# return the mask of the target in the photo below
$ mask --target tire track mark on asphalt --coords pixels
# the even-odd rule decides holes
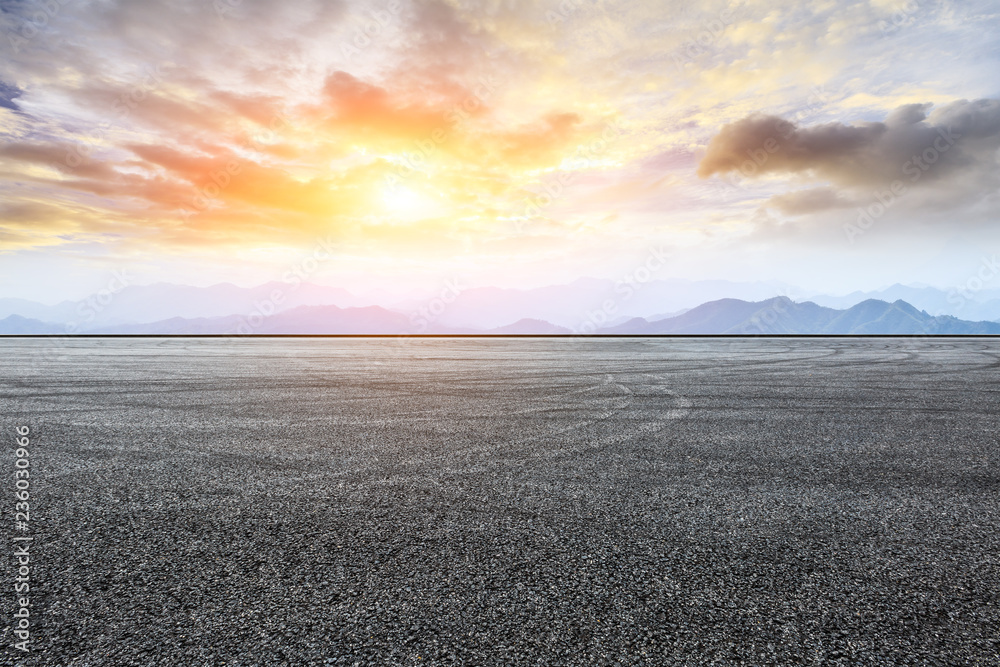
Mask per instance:
[[[521,450],[527,449],[530,444],[549,438],[575,432],[583,433],[584,429],[616,417],[627,425],[623,432],[612,436],[596,436],[592,433],[588,434],[586,440],[573,443],[568,448],[565,443],[560,446],[530,453],[531,458],[562,456],[569,452],[596,448],[603,449],[609,446],[626,442],[639,436],[658,432],[666,428],[669,423],[685,417],[693,406],[692,401],[666,386],[666,374],[644,373],[628,375],[624,378],[608,374],[602,386],[612,386],[621,394],[613,398],[617,403],[594,418],[582,420],[560,429],[541,433],[521,442]],[[668,398],[673,405],[653,420],[642,414],[649,408],[636,405],[640,398]]]

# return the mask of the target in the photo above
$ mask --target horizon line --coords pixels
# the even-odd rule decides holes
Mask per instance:
[[[458,338],[579,338],[583,339],[632,338],[734,338],[738,339],[781,338],[910,338],[1000,338],[1000,334],[931,334],[927,333],[913,334],[808,334],[800,333],[778,334],[731,334],[727,333],[711,334],[590,334],[561,333],[557,334],[500,334],[494,333],[472,334],[468,333],[462,334],[302,334],[298,333],[242,334],[94,334],[0,334],[0,339],[34,338],[45,339],[108,338],[208,338],[231,339],[286,338],[413,338],[417,339]]]

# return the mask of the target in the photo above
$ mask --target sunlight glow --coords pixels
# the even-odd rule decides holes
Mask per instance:
[[[436,195],[408,186],[395,183],[388,183],[382,186],[380,194],[380,200],[383,211],[396,221],[412,222],[423,219],[438,217],[445,213],[445,208],[441,200],[443,195]]]

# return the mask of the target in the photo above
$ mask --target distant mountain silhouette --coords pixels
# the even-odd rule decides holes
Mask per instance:
[[[64,301],[55,305],[46,305],[22,299],[0,298],[0,317],[14,314],[49,322],[72,323],[80,329],[165,321],[177,317],[190,319],[222,317],[237,313],[279,312],[304,305],[333,305],[348,307],[371,305],[343,289],[298,282],[289,283],[276,281],[249,288],[223,283],[205,287],[159,283],[147,285],[129,285],[112,292],[99,293],[78,301]]]
[[[572,330],[594,331],[591,322],[603,323],[607,313],[600,312],[603,303],[609,300],[615,303],[616,311],[610,319],[633,316],[652,317],[657,313],[676,312],[724,296],[752,299],[767,297],[781,290],[784,286],[762,283],[736,283],[719,281],[652,280],[628,283],[592,278],[582,278],[567,284],[525,289],[486,287],[469,288],[462,291],[440,316],[440,326],[457,326],[491,330],[524,319],[542,320]]]
[[[17,334],[67,334],[66,326],[44,322],[36,319],[23,317],[19,315],[11,315],[0,320],[0,334],[16,335]]]
[[[238,328],[244,317],[236,315],[222,317],[202,318],[186,318],[176,317],[151,323],[139,324],[126,324],[114,326],[97,327],[82,333],[115,334],[155,334],[174,335],[197,334],[231,334],[238,333]]]
[[[965,296],[957,289],[943,290],[932,287],[895,284],[885,289],[863,292],[857,291],[842,296],[816,295],[807,299],[823,306],[840,309],[846,309],[867,299],[873,299],[890,302],[901,300],[932,315],[952,315],[963,319],[975,321],[981,320],[1000,321],[1000,289],[980,289],[973,293],[966,291]]]
[[[137,324],[95,328],[89,333],[130,334],[183,334],[320,334],[396,334],[413,333],[414,329],[408,317],[377,306],[358,308],[342,308],[335,306],[300,306],[268,317],[231,315],[223,317],[186,319],[176,318],[145,324]]]
[[[566,334],[571,333],[570,329],[558,326],[542,320],[526,318],[509,325],[489,330],[488,333],[495,334],[529,334],[534,335],[557,334]]]
[[[425,287],[390,290],[361,285],[364,294],[355,294],[344,289],[301,282],[292,274],[287,281],[274,281],[250,288],[224,283],[203,287],[163,283],[110,287],[79,300],[45,304],[18,298],[0,298],[0,319],[13,315],[65,327],[66,331],[104,330],[153,323],[160,327],[186,327],[184,323],[164,324],[174,318],[209,320],[190,325],[214,331],[230,325],[213,320],[235,315],[258,321],[304,306],[336,306],[340,308],[380,307],[409,317],[415,324],[416,333],[481,332],[507,327],[522,320],[542,321],[574,331],[591,333],[600,328],[634,328],[676,317],[706,303],[741,300],[747,303],[760,303],[776,294],[800,294],[798,289],[771,283],[740,283],[712,280],[690,281],[676,279],[650,280],[646,282],[582,278],[567,284],[525,289],[464,286],[452,279],[441,292]],[[963,296],[956,290],[946,291],[931,287],[895,285],[877,292],[856,292],[847,296],[819,295],[809,300],[818,307],[845,310],[872,298],[892,303],[901,300],[931,315],[951,315],[967,321],[1000,320],[1000,291],[983,289]],[[714,331],[718,324],[709,319],[700,324]],[[788,321],[787,326],[802,327],[802,321]],[[694,319],[686,321],[692,327],[698,326]],[[146,331],[140,326],[132,331]]]
[[[364,334],[369,333],[396,334],[413,332],[414,328],[408,317],[377,306],[343,309],[336,306],[302,306],[276,315],[266,320],[259,329],[259,333],[297,333],[301,334],[324,333]]]
[[[599,333],[634,334],[951,334],[1000,334],[1000,324],[992,322],[969,322],[946,316],[932,316],[901,300],[891,303],[870,299],[843,310],[823,307],[811,302],[797,303],[785,297],[777,297],[759,302],[748,302],[735,299],[724,299],[703,304],[679,316],[650,322],[638,317],[615,327],[603,329]]]
[[[870,298],[845,310],[823,307],[811,302],[797,303],[784,296],[757,302],[725,299],[708,302],[676,316],[652,321],[637,317],[596,332],[604,334],[734,334],[757,335],[806,334],[888,334],[892,335],[977,334],[1000,334],[1000,323],[963,321],[950,316],[932,316],[901,300],[890,303]],[[228,315],[223,317],[195,318],[176,317],[145,324],[123,324],[80,329],[78,333],[139,334],[358,334],[475,333],[543,335],[569,333],[568,329],[537,318],[523,318],[505,326],[478,329],[431,322],[429,326],[417,327],[409,316],[377,306],[350,308],[328,306],[301,306],[265,316]],[[0,334],[67,334],[66,326],[13,315],[0,321]]]

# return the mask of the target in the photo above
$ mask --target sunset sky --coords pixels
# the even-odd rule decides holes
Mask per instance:
[[[839,293],[903,282],[949,287],[971,277],[1000,247],[1000,8],[996,2],[750,0],[731,3],[495,0],[411,1],[177,0],[166,1],[0,0],[0,295],[55,301],[95,292],[124,270],[133,282],[264,284],[308,263],[310,281],[358,290],[430,288],[455,277],[472,285],[531,286],[568,282],[584,276],[616,278],[658,251],[669,258],[656,277],[786,282],[810,290]]]

